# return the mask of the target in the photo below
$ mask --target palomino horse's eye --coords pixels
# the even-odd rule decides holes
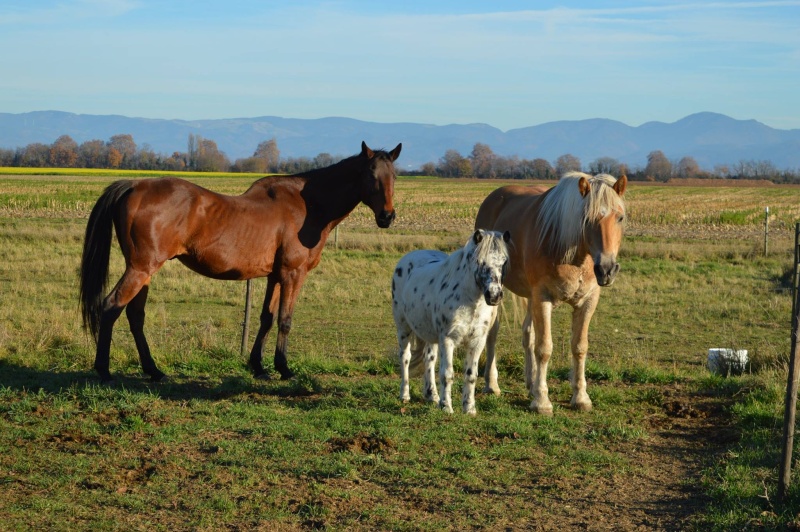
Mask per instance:
[[[618,223],[622,223],[625,219],[625,215],[623,214],[618,216]]]

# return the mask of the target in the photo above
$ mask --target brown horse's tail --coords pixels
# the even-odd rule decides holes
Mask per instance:
[[[104,296],[106,288],[108,275],[112,237],[113,219],[119,201],[132,190],[133,182],[128,180],[121,180],[113,183],[107,187],[94,206],[89,217],[86,230],[80,272],[80,302],[84,327],[88,328],[95,340],[97,339]]]

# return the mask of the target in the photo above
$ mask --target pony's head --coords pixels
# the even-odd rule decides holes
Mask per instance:
[[[509,230],[502,233],[498,231],[489,231],[478,229],[473,235],[470,243],[475,247],[472,251],[472,259],[474,279],[479,289],[483,294],[486,304],[494,306],[501,302],[503,295],[503,282],[508,266],[509,259],[508,244],[510,237]]]
[[[360,155],[366,162],[360,183],[361,189],[361,201],[374,212],[376,223],[380,228],[388,228],[394,220],[396,215],[393,205],[394,184],[396,177],[394,162],[399,156],[403,144],[399,144],[390,153],[382,150],[372,150],[362,140],[362,150]]]
[[[592,176],[579,172],[571,172],[564,175],[556,186],[544,195],[538,217],[539,235],[538,246],[543,250],[547,250],[562,263],[570,263],[577,258],[578,248],[584,249],[592,256],[595,277],[600,286],[612,285],[619,268],[617,256],[622,239],[626,215],[623,197],[627,184],[627,177],[623,175],[618,180],[607,174]]]
[[[620,268],[617,256],[622,240],[626,218],[625,206],[622,198],[627,185],[627,177],[623,174],[618,180],[607,174],[600,174],[591,178],[579,177],[578,189],[585,199],[584,222],[584,236],[594,263],[594,271],[597,282],[600,286],[608,286],[612,284]]]

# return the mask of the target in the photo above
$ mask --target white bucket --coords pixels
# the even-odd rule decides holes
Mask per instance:
[[[709,370],[713,373],[724,376],[733,375],[738,375],[744,373],[748,362],[748,351],[741,349],[736,350],[729,348],[709,348],[707,362]]]

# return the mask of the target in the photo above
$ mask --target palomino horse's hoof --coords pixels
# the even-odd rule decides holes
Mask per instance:
[[[545,406],[541,406],[534,404],[536,403],[531,403],[530,407],[529,407],[531,411],[537,414],[548,417],[553,417],[553,409],[552,405]]]
[[[488,386],[485,386],[483,390],[484,395],[485,394],[492,394],[496,396],[501,396],[501,391],[498,386],[497,388],[496,388]]]
[[[586,403],[573,403],[570,405],[574,410],[583,412],[587,412],[592,410],[592,404],[593,403],[590,402]]]

